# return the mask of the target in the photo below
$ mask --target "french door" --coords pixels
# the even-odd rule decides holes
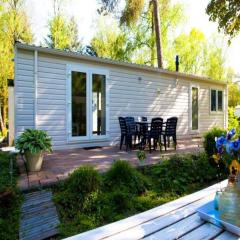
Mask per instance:
[[[83,68],[76,66],[68,66],[68,82],[67,86],[68,106],[68,139],[71,141],[77,140],[81,140],[102,139],[107,137],[108,118],[108,114],[107,101],[108,101],[106,84],[107,80],[107,72],[102,70],[96,70],[89,68]]]

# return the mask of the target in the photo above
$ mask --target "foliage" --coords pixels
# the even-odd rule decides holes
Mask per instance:
[[[218,23],[219,30],[223,30],[225,34],[230,35],[228,36],[233,37],[235,36],[239,33],[240,27],[239,4],[239,0],[210,0],[210,2],[207,7],[206,11],[209,16],[210,20]]]
[[[234,128],[236,129],[237,133],[240,133],[240,127],[238,118],[235,115],[235,108],[233,107],[228,107],[228,129],[230,130]]]
[[[137,153],[137,157],[139,161],[143,161],[147,158],[146,157],[145,151],[141,150],[140,149]]]
[[[148,187],[149,183],[148,184],[147,178],[146,180],[142,174],[141,174],[126,161],[122,160],[118,160],[113,163],[113,164],[110,169],[106,174],[105,176],[105,180],[104,180],[107,187],[111,190],[120,188],[127,189],[128,189],[129,192],[134,193],[141,193],[145,192]]]
[[[217,171],[215,167],[209,165],[208,156],[204,153],[200,153],[197,155],[176,155],[172,157],[168,160],[163,161],[162,163],[151,168],[151,174],[155,177],[157,184],[157,188],[162,192],[167,191],[171,191],[176,194],[181,195],[191,190],[194,185],[198,186],[205,183],[213,181],[217,175]]]
[[[119,160],[113,163],[112,167],[105,173],[100,175],[92,169],[82,167],[71,175],[69,179],[56,187],[54,196],[61,222],[60,227],[60,236],[61,238],[73,235],[115,221],[152,208],[173,200],[181,196],[191,193],[209,185],[213,182],[217,180],[216,173],[216,168],[211,166],[209,163],[207,155],[203,153],[195,155],[189,155],[175,156],[158,164],[151,166],[147,166],[138,170],[133,168],[127,161]],[[83,198],[78,196],[86,196]],[[89,185],[88,182],[93,183]],[[85,189],[85,182],[87,186]]]
[[[6,128],[7,117],[8,99],[8,92],[7,79],[14,79],[14,64],[12,60],[14,56],[14,45],[15,41],[20,41],[28,43],[32,43],[33,36],[31,31],[29,22],[26,14],[23,8],[23,0],[7,0],[2,3],[1,2],[0,20],[0,70],[1,68],[0,75],[0,130],[5,134],[7,133]]]
[[[38,153],[42,151],[45,152],[51,152],[52,150],[52,146],[51,139],[48,135],[46,131],[34,129],[27,129],[17,138],[16,143],[16,148],[18,149],[23,153],[29,151],[32,153]]]
[[[238,84],[237,84],[232,83],[228,84],[228,106],[231,107],[235,107],[240,104],[240,90]]]
[[[225,67],[225,61],[222,41],[219,41],[219,37],[212,36],[212,40],[206,39],[206,38],[203,32],[198,29],[194,28],[188,34],[184,33],[175,38],[172,48],[180,57],[180,71],[183,72],[193,74],[206,76],[216,80],[227,81],[231,81],[233,76],[232,69]],[[175,64],[173,55],[171,51],[168,60],[168,70],[175,70]]]
[[[9,240],[18,239],[18,233],[20,214],[20,207],[22,200],[21,194],[19,192],[16,186],[16,181],[18,174],[16,160],[13,156],[0,152],[0,167],[1,165],[0,172],[0,239]],[[13,161],[13,166],[12,185],[9,171],[10,156]]]
[[[79,40],[78,39],[78,31],[77,24],[74,18],[72,17],[69,22],[64,16],[59,13],[53,17],[49,22],[49,28],[50,34],[49,34],[47,39],[44,40],[49,47],[54,48],[67,50],[76,51],[81,51],[81,44]]]
[[[216,148],[215,137],[219,137],[224,134],[226,134],[226,130],[222,129],[218,127],[215,127],[210,130],[204,135],[204,140],[203,144],[205,151],[209,158],[213,158],[212,157],[216,152]]]
[[[92,40],[91,45],[95,51],[99,56],[111,58],[112,59],[132,62],[140,64],[145,64],[153,66],[157,66],[156,45],[156,41],[154,31],[152,9],[152,5],[147,5],[147,1],[145,1],[145,6],[141,14],[138,19],[138,21],[133,24],[128,24],[118,25],[118,21],[110,16],[100,16],[97,26],[98,30]],[[172,48],[171,44],[169,40],[169,35],[173,35],[173,32],[176,28],[183,20],[183,4],[172,4],[170,0],[160,0],[160,4],[161,34],[162,47],[164,59],[168,59],[168,55]],[[107,2],[105,0],[101,2]],[[114,1],[108,1],[109,3]]]
[[[104,57],[116,60],[126,61],[130,61],[130,57],[133,49],[133,43],[127,40],[128,38],[127,33],[123,31],[118,26],[116,21],[108,16],[102,16],[99,20],[96,29],[98,29],[95,35],[91,41],[91,46],[94,52],[96,52],[99,57]]]

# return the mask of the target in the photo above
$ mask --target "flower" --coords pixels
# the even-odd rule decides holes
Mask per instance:
[[[232,129],[229,131],[228,131],[226,136],[227,140],[231,140],[234,135],[235,135],[236,131],[234,128]]]
[[[222,153],[224,145],[225,147],[227,143],[227,142],[226,138],[223,136],[220,137],[215,139],[216,143],[216,148],[218,152],[218,153]]]
[[[236,152],[240,150],[240,141],[238,140],[231,142],[229,148],[230,146],[230,151],[235,151]]]

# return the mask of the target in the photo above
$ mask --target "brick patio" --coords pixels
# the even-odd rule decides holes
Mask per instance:
[[[136,155],[137,150],[133,150],[128,152],[124,151],[125,149],[120,152],[119,147],[114,146],[110,147],[107,147],[91,149],[87,150],[83,149],[59,150],[45,156],[43,166],[41,171],[36,173],[29,173],[29,185],[25,170],[21,159],[17,160],[20,167],[20,172],[21,174],[18,183],[20,189],[25,190],[29,188],[41,187],[44,186],[49,185],[65,178],[73,171],[80,166],[85,165],[92,165],[98,170],[102,172],[108,169],[111,165],[114,160],[121,159],[129,161],[132,165],[137,166],[139,165]],[[153,164],[157,163],[163,159],[168,157],[173,154],[192,153],[198,152],[202,147],[202,141],[199,137],[195,139],[178,140],[177,151],[170,147],[165,153],[164,149],[161,153],[159,150],[151,152],[151,154],[146,151],[147,155],[146,164]]]

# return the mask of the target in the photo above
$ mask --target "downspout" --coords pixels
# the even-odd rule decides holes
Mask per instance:
[[[34,98],[34,128],[37,129],[37,118],[38,110],[37,112],[38,96],[38,52],[36,49],[34,52],[34,87],[35,91]]]

